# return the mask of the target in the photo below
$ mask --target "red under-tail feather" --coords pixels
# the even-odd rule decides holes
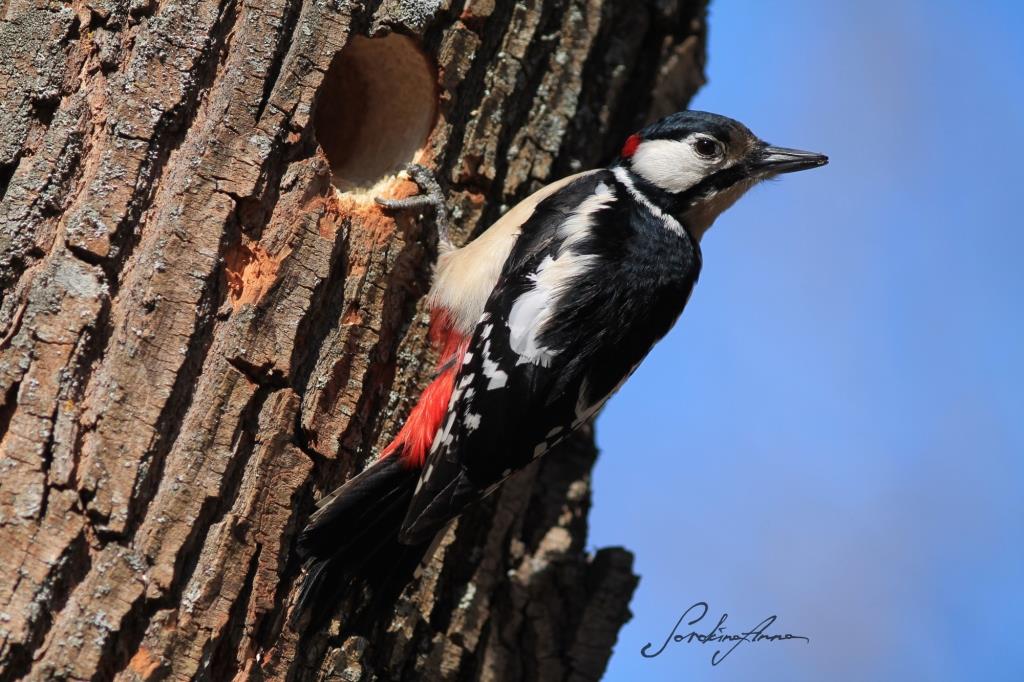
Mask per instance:
[[[419,472],[447,410],[457,372],[468,347],[469,339],[454,328],[449,317],[441,311],[434,311],[430,333],[431,342],[440,352],[437,376],[425,390],[399,433],[383,452],[379,460],[331,494],[312,517],[297,541],[297,551],[305,563],[307,572],[293,615],[295,627],[305,627],[302,622],[319,623],[335,608],[341,595],[354,589],[357,595],[364,585],[369,588],[374,600],[365,613],[372,614],[375,604],[389,605],[408,581],[427,548],[427,542],[409,545],[399,542],[397,535],[415,490]],[[346,630],[357,631],[363,625],[346,622]]]
[[[432,344],[441,350],[437,367],[438,373],[434,380],[425,389],[396,437],[381,453],[381,458],[386,457],[400,450],[403,463],[412,468],[421,468],[435,436],[447,411],[457,372],[469,343],[469,337],[458,332],[446,312],[435,309],[432,313],[432,320],[429,334]]]

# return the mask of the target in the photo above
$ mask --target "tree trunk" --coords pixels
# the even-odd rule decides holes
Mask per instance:
[[[394,434],[432,372],[421,297],[428,285],[437,240],[430,223],[381,213],[371,196],[405,196],[416,187],[389,175],[414,157],[437,169],[455,216],[455,235],[462,240],[549,179],[606,162],[627,133],[647,119],[681,107],[702,81],[703,0],[148,0],[1,0],[0,5],[0,588],[0,679],[597,679],[603,671],[635,585],[631,555],[620,547],[585,553],[593,440],[586,433],[519,476],[445,532],[439,548],[374,638],[338,640],[336,621],[326,632],[295,633],[286,622],[300,573],[292,542],[318,498],[364,466]]]

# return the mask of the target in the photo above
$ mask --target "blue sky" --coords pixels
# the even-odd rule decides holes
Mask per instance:
[[[831,165],[760,186],[721,218],[703,241],[704,271],[683,318],[604,411],[596,426],[602,455],[596,468],[590,546],[624,545],[634,551],[641,581],[608,671],[607,680],[1024,680],[1024,650],[1018,633],[1024,621],[1024,358],[1024,220],[1018,214],[1024,189],[1024,2],[721,2],[711,3],[707,84],[691,106],[736,117],[769,142],[829,153]],[[709,621],[728,611],[729,633],[777,614],[770,632],[806,635],[811,641],[742,645],[716,668],[709,664],[714,647],[677,643],[652,660],[638,654],[647,641],[659,646],[684,610],[699,600],[710,603]]]

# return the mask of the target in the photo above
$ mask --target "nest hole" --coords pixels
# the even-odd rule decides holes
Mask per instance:
[[[335,187],[344,192],[370,189],[416,159],[434,125],[437,101],[436,70],[431,62],[412,39],[397,34],[379,38],[354,37],[334,59],[325,77],[314,114],[314,125],[317,138],[330,163]]]

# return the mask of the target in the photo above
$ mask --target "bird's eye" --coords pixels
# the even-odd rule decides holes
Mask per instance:
[[[694,143],[694,148],[699,155],[706,158],[711,158],[720,154],[720,144],[716,141],[712,139],[702,137],[697,139]]]

